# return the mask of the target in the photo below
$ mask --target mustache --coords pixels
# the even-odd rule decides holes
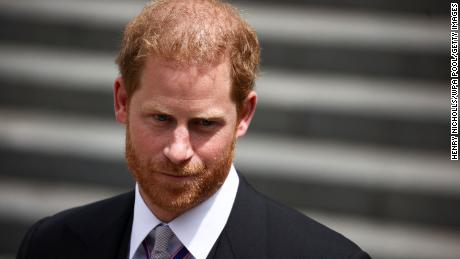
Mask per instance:
[[[201,175],[208,169],[201,163],[189,163],[181,165],[175,164],[172,163],[168,161],[169,162],[155,163],[149,163],[148,167],[148,171],[152,173],[163,173],[176,176],[194,176]]]

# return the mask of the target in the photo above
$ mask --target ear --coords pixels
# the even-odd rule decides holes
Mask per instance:
[[[115,115],[116,119],[119,123],[126,124],[127,120],[128,112],[128,100],[125,86],[125,82],[121,76],[117,77],[114,83],[114,103]]]
[[[236,132],[236,136],[239,137],[244,136],[248,129],[255,112],[257,101],[257,95],[255,91],[251,91],[244,102],[242,108]]]

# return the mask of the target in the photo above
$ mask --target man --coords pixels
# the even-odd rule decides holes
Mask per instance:
[[[214,0],[172,0],[151,3],[126,27],[120,53],[117,60],[121,75],[115,80],[114,89],[115,114],[117,121],[126,125],[126,160],[136,182],[135,191],[82,207],[68,210],[40,221],[31,228],[24,239],[17,258],[198,258],[370,258],[360,248],[339,234],[291,209],[275,203],[253,190],[232,165],[236,139],[246,134],[256,108],[257,96],[253,89],[259,62],[259,44],[255,33],[231,6]]]

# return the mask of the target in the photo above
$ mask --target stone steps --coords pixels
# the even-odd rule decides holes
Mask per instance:
[[[342,1],[332,0],[287,0],[281,5],[272,1],[251,0],[237,3],[244,15],[259,33],[262,49],[262,74],[256,85],[260,101],[250,133],[239,142],[235,165],[257,189],[312,216],[350,237],[377,259],[459,258],[460,226],[460,175],[456,163],[449,161],[448,113],[449,3],[435,0]],[[112,85],[117,73],[114,61],[123,27],[142,7],[144,1],[34,0],[15,1],[0,0],[0,152],[0,258],[13,258],[23,233],[36,219],[76,205],[99,199],[132,187],[133,183],[123,160],[123,127],[115,123],[113,117]]]
[[[343,144],[307,139],[300,140],[277,136],[253,133],[239,141],[236,158],[236,165],[262,192],[297,207],[315,208],[332,212],[353,214],[393,221],[413,222],[418,224],[435,225],[460,230],[459,218],[460,211],[456,205],[460,200],[460,177],[457,166],[448,160],[448,156],[435,152],[377,148],[372,146]],[[0,115],[2,122],[0,129],[1,174],[4,176],[41,181],[71,182],[83,184],[97,184],[127,188],[133,184],[123,162],[123,128],[113,123],[66,115],[40,113],[35,111],[21,112],[10,110],[1,110]]]
[[[446,80],[448,65],[445,61],[448,57],[448,44],[445,39],[449,37],[447,16],[434,15],[429,17],[415,14],[364,14],[357,12],[339,11],[301,7],[293,8],[242,4],[240,7],[259,32],[263,53],[262,64],[264,68],[279,68],[300,72],[311,71],[344,74],[365,74],[378,77],[420,78],[427,79]],[[0,1],[0,41],[13,43],[24,42],[31,44],[59,47],[69,47],[112,52],[117,50],[123,26],[142,6],[142,2],[129,1],[125,2],[113,1],[109,5],[103,1],[64,1],[47,0],[39,2],[33,1],[14,2],[8,1]]]
[[[448,112],[445,97],[448,93],[438,81],[382,79],[348,76],[334,76],[313,73],[301,74],[276,70],[264,70],[261,75],[256,87],[260,98],[259,106],[252,130],[256,132],[345,141],[414,148],[423,148],[437,150],[447,150]],[[96,54],[82,51],[62,51],[49,48],[0,44],[0,82],[4,91],[0,99],[0,106],[6,107],[39,109],[47,111],[58,111],[112,119],[113,110],[112,83],[117,74],[112,55],[100,53]]]
[[[434,15],[446,15],[449,11],[447,7],[448,2],[433,0],[374,0],[370,1],[350,0],[345,1],[335,0],[284,0],[282,5],[278,0],[259,0],[241,1],[229,1],[232,2],[240,2],[245,3],[250,2],[256,4],[264,3],[265,4],[277,4],[281,7],[288,5],[298,7],[310,7],[330,9],[348,10],[372,13],[374,12],[379,13],[392,13],[411,14]]]
[[[347,215],[332,215],[313,210],[300,210],[305,214],[339,231],[356,242],[376,259],[404,258],[411,259],[452,259],[460,257],[460,249],[458,245],[460,241],[460,234],[452,231],[426,227],[422,228],[413,226],[409,224],[397,224],[380,220],[373,220]],[[69,184],[59,184],[53,183],[43,184],[27,181],[22,181],[1,177],[0,182],[0,226],[7,220],[10,227],[0,233],[0,248],[11,242],[12,247],[18,247],[17,239],[13,243],[11,237],[25,232],[27,226],[45,216],[52,215],[67,208],[77,206],[99,200],[123,191],[119,189],[96,186],[81,186]],[[14,250],[6,250],[6,253],[14,254]]]

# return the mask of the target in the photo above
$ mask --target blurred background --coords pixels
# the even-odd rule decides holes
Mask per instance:
[[[256,87],[261,100],[250,133],[238,143],[236,165],[258,189],[277,200],[288,204],[344,234],[377,259],[460,259],[460,167],[449,159],[449,109],[450,5],[448,1],[430,0],[302,0],[274,1],[252,0],[235,3],[258,32],[262,48],[262,71]],[[0,259],[13,259],[25,230],[38,219],[70,207],[101,199],[132,188],[133,183],[124,163],[124,129],[113,120],[112,85],[117,72],[114,62],[124,25],[141,10],[144,1],[34,0],[11,1],[0,0]]]

